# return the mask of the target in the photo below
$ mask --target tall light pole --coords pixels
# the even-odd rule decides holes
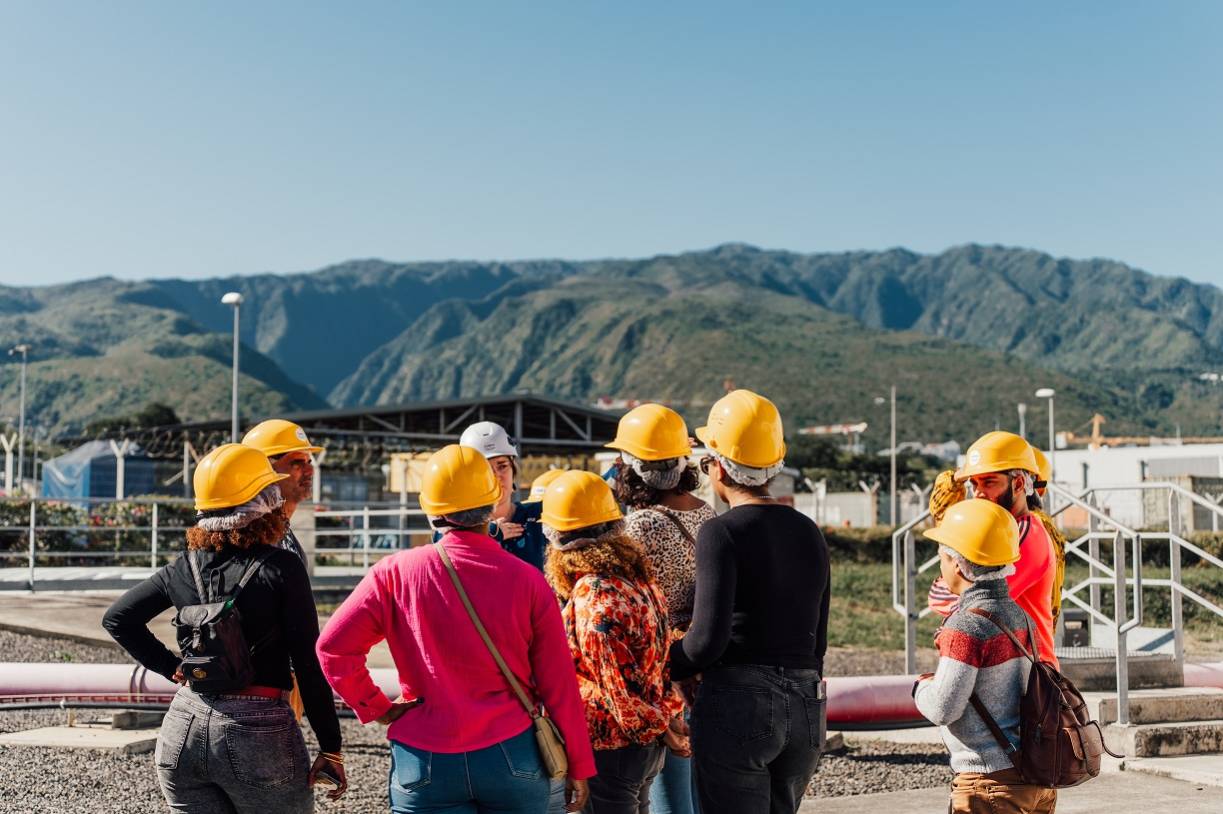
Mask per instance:
[[[21,356],[19,424],[17,482],[19,493],[23,493],[24,426],[25,422],[26,375],[28,352],[32,347],[27,344],[20,344],[9,350],[9,355],[13,356],[19,353]]]
[[[890,474],[889,519],[892,526],[898,525],[897,488],[897,462],[896,409],[896,388],[893,384],[890,389]],[[885,402],[881,396],[874,399],[876,405],[881,405]]]
[[[1027,407],[1026,403],[1019,402],[1017,405],[1019,420],[1019,435],[1026,439],[1026,415]]]
[[[240,306],[244,298],[240,292],[228,292],[222,297],[221,304],[233,306],[233,351],[232,374],[231,413],[231,439],[234,444],[239,442],[238,386],[239,380],[239,342]]]
[[[1036,397],[1048,400],[1049,449],[1049,457],[1051,476],[1049,481],[1053,480],[1056,472],[1055,465],[1055,429],[1054,402],[1055,390],[1051,388],[1041,388],[1034,393]]]

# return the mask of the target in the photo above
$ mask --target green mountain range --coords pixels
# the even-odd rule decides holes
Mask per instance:
[[[102,279],[54,287],[0,289],[0,340],[34,344],[30,369],[30,420],[55,432],[77,429],[92,419],[132,412],[152,400],[169,404],[186,419],[224,416],[228,411],[231,310],[219,298],[229,289],[244,292],[242,412],[252,416],[287,410],[481,395],[524,390],[583,401],[602,396],[673,401],[695,418],[718,396],[725,378],[772,395],[783,407],[791,426],[859,420],[885,426],[887,414],[873,400],[897,384],[904,437],[961,440],[988,428],[1015,426],[1016,406],[1041,385],[1058,389],[1060,428],[1079,427],[1096,411],[1109,417],[1109,433],[1223,433],[1223,389],[1199,376],[1223,369],[1223,291],[1181,279],[1160,278],[1108,260],[1061,260],[1030,250],[968,245],[930,256],[906,251],[800,254],[729,244],[711,250],[633,260],[391,264],[375,260],[353,261],[306,274],[130,282]],[[15,375],[0,381],[0,420],[16,413]]]

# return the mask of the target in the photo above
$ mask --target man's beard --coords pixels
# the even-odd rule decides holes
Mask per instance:
[[[992,501],[1008,512],[1013,514],[1013,508],[1015,503],[1014,484],[1013,476],[1008,476],[1008,485],[1005,493]]]

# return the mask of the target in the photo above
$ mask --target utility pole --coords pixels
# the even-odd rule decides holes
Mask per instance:
[[[239,347],[240,307],[244,298],[240,292],[228,292],[221,299],[222,304],[233,306],[233,350],[232,373],[231,412],[231,440],[234,444],[239,442],[238,390],[239,380]]]
[[[28,352],[32,346],[28,344],[20,344],[9,350],[9,355],[13,356],[19,353],[21,357],[19,422],[18,445],[17,481],[19,493],[24,493],[23,482],[24,438],[26,391],[26,375]]]
[[[1055,460],[1055,425],[1054,402],[1055,390],[1052,388],[1042,388],[1036,391],[1035,396],[1041,398],[1048,400],[1049,457],[1051,474],[1050,481],[1053,481],[1056,473]]]
[[[894,384],[890,389],[890,484],[889,521],[894,526],[898,525],[897,498],[897,438],[896,415],[896,388]],[[884,397],[874,397],[874,403],[878,406],[884,405],[885,401]]]
[[[1019,436],[1026,439],[1026,415],[1027,407],[1026,403],[1021,402],[1017,405],[1019,420]]]
[[[897,470],[897,435],[896,388],[893,384],[890,393],[891,404],[890,409],[891,428],[890,437],[891,448],[890,469],[890,523],[894,527],[899,525],[898,511]]]

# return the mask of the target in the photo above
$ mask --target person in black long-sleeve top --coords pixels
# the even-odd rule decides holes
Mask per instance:
[[[332,692],[324,677],[314,649],[320,628],[305,565],[294,553],[277,546],[288,526],[275,474],[262,452],[232,443],[215,450],[201,461],[195,476],[198,524],[187,531],[188,551],[116,600],[103,618],[103,627],[139,664],[185,686],[178,691],[160,731],[155,758],[163,793],[173,810],[313,812],[312,787],[324,767],[341,782],[331,795],[337,798],[344,788],[341,735]],[[182,661],[151,633],[147,624],[162,611],[227,599],[234,595],[242,632],[248,645],[253,676],[248,686],[220,693],[196,692],[182,669]],[[295,668],[307,715],[322,750],[311,767],[299,726],[287,702],[292,683],[290,664]],[[209,598],[201,596],[187,558],[194,558]],[[243,573],[261,556],[261,561],[247,585],[238,589]],[[179,647],[186,651],[190,643],[190,628],[178,627]]]
[[[795,814],[817,765],[824,737],[822,673],[827,643],[830,568],[826,541],[815,522],[770,495],[768,483],[782,469],[785,450],[780,415],[770,400],[740,389],[715,403],[707,423],[696,435],[713,453],[700,461],[718,497],[731,507],[727,512],[702,524],[697,537],[694,617],[686,637],[671,646],[670,664],[673,680],[701,679],[692,716],[692,746],[701,814]]]

